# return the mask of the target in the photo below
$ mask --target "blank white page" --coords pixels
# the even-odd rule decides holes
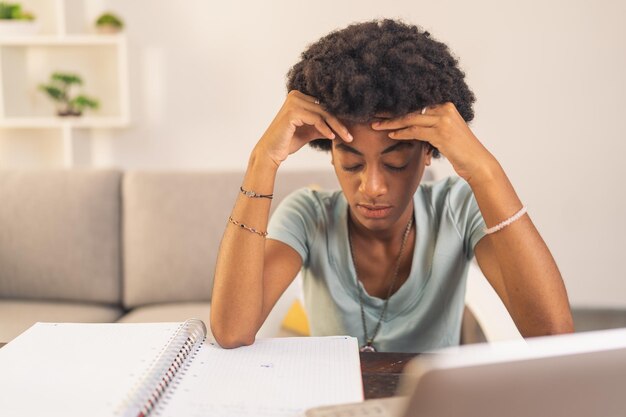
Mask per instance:
[[[111,417],[122,403],[177,329],[181,323],[103,324],[37,323],[21,335],[0,349],[0,415],[14,417],[53,416],[104,416]]]
[[[223,349],[213,343],[205,342],[196,355],[173,392],[168,396],[157,416],[185,416],[189,417],[214,415],[222,417],[239,416],[300,416],[309,407],[363,401],[363,392],[357,339],[350,337],[325,337],[259,339],[253,345],[234,349]]]

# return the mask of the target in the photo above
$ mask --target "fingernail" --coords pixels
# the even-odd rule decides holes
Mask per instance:
[[[348,140],[349,138],[349,141],[353,141],[353,137],[348,131],[347,136]]]
[[[378,121],[372,123],[372,127],[375,128],[379,127],[381,123]]]

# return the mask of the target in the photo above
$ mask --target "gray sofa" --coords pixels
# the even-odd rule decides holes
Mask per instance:
[[[37,321],[66,322],[117,322],[181,321],[194,316],[209,321],[212,280],[219,242],[241,184],[242,172],[124,172],[113,170],[62,170],[56,171],[0,171],[0,342],[7,342]],[[280,173],[276,183],[274,207],[286,194],[299,187],[315,184],[325,188],[337,188],[334,172],[326,171]]]

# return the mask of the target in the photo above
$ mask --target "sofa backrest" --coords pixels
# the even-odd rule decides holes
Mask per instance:
[[[125,175],[123,186],[124,248],[124,288],[123,292],[124,306],[130,308],[153,303],[210,300],[216,259],[220,241],[239,190],[243,176],[242,172],[179,172],[130,172]],[[334,189],[338,187],[334,173],[331,169],[327,171],[280,171],[275,185],[273,208],[290,192],[304,186],[315,185],[328,189]]]
[[[0,298],[44,299],[94,302],[116,304],[121,304],[121,225],[121,173],[116,171],[94,170],[46,171],[0,171]]]

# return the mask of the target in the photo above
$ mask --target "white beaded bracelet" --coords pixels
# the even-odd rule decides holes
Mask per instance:
[[[523,206],[519,211],[512,216],[498,224],[490,228],[485,228],[484,230],[485,234],[492,234],[508,226],[512,223],[516,221],[524,215],[527,211],[527,207]]]

